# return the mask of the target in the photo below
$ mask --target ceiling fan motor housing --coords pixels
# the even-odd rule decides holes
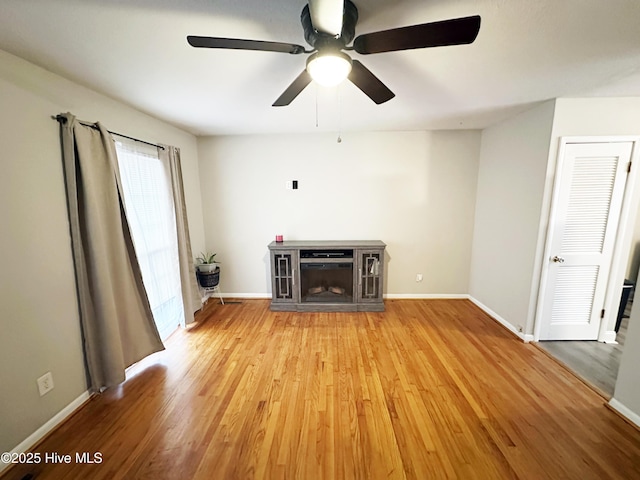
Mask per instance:
[[[312,23],[309,6],[307,4],[303,9],[301,15],[301,21],[303,28],[305,41],[316,50],[329,49],[341,50],[352,41],[355,35],[355,28],[358,18],[358,12],[356,6],[349,0],[344,1],[343,24],[341,34],[338,38],[316,30]]]
[[[290,54],[313,54],[308,58],[306,67],[272,105],[277,106],[289,105],[306,87],[313,80],[326,80],[325,85],[335,85],[346,78],[372,100],[376,104],[385,103],[396,95],[358,60],[350,57],[345,51],[352,50],[361,55],[473,43],[480,29],[481,17],[477,15],[403,27],[363,34],[355,38],[355,30],[358,19],[358,10],[351,0],[344,0],[342,14],[342,26],[338,26],[336,20],[340,13],[340,4],[322,4],[323,0],[308,0],[314,8],[307,5],[302,10],[301,19],[305,40],[313,48],[309,51],[301,45],[290,43],[219,37],[188,36],[187,41],[192,47],[276,52]],[[327,6],[328,13],[322,13],[322,6]],[[319,28],[314,27],[314,19]]]

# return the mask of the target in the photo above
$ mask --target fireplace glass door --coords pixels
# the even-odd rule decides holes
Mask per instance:
[[[300,280],[301,284],[301,301],[308,303],[353,303],[353,262],[313,262],[311,263],[301,263]]]
[[[283,302],[297,302],[296,287],[296,264],[297,260],[295,252],[291,251],[283,251],[274,254],[272,257],[272,265],[273,277],[272,275],[274,301]]]
[[[378,250],[372,251],[359,251],[358,285],[359,297],[359,301],[363,302],[374,301],[379,301],[382,297],[382,271],[383,251]]]

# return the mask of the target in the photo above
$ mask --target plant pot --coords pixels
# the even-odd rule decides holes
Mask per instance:
[[[212,288],[216,287],[219,283],[220,269],[218,266],[215,271],[211,272],[205,272],[197,271],[197,277],[198,281],[201,287],[206,288]]]
[[[216,263],[211,263],[209,264],[201,264],[197,265],[198,271],[204,273],[213,273],[218,268],[218,264]]]

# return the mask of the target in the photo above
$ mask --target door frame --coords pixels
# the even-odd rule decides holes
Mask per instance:
[[[554,231],[558,193],[562,185],[559,179],[564,160],[565,151],[568,144],[611,143],[632,142],[631,161],[633,165],[627,178],[613,252],[611,267],[608,278],[604,303],[605,315],[601,321],[597,341],[611,343],[615,342],[616,333],[614,329],[624,279],[631,249],[631,245],[637,213],[640,203],[640,140],[640,136],[567,136],[560,137],[558,151],[556,156],[550,208],[547,214],[546,223],[547,227],[539,277],[539,285],[536,303],[534,326],[534,341],[539,342],[543,319],[543,304],[545,296],[550,265],[548,260],[551,256],[551,242]]]

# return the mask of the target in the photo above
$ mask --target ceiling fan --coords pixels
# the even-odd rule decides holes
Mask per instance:
[[[265,51],[295,54],[311,54],[307,60],[306,67],[271,106],[285,106],[290,104],[312,80],[325,85],[336,85],[347,78],[378,105],[393,98],[395,94],[358,60],[350,58],[344,51],[354,51],[362,55],[432,47],[468,44],[472,43],[478,35],[481,19],[478,15],[404,27],[364,34],[354,38],[358,14],[356,6],[349,0],[309,0],[309,4],[304,7],[301,14],[301,20],[305,41],[312,47],[309,51],[301,45],[277,42],[215,37],[188,36],[187,41],[192,47]],[[348,45],[353,39],[353,45]]]

